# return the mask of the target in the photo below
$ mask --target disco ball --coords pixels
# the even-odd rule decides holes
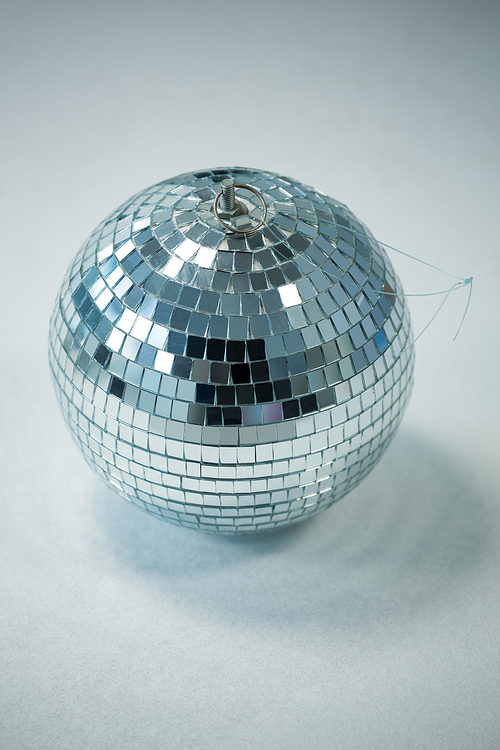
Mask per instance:
[[[253,533],[289,525],[325,509],[355,487],[376,464],[396,430],[411,390],[413,362],[409,316],[399,281],[383,249],[345,205],[293,179],[265,171],[237,167],[206,170],[175,176],[137,194],[106,218],[89,237],[71,265],[62,286],[51,321],[49,345],[51,370],[62,411],[79,448],[92,468],[123,497],[167,522],[205,531],[223,533]]]

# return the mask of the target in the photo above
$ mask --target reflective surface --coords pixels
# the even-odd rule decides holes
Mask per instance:
[[[79,251],[66,276],[51,320],[50,363],[61,407],[72,432],[90,465],[125,498],[171,522],[213,532],[248,533],[287,525],[331,505],[358,484],[379,459],[397,427],[411,388],[413,365],[409,317],[399,283],[383,249],[367,235],[371,234],[343,204],[294,180],[268,172],[239,168],[224,168],[181,175],[140,192],[101,223]],[[230,176],[261,191],[269,213],[261,230],[245,236],[227,234],[210,209],[222,179]],[[258,220],[261,209],[258,197],[246,191],[250,215]]]

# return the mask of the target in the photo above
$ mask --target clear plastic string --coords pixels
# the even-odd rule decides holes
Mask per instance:
[[[469,290],[465,307],[460,323],[453,339],[455,342],[461,330],[470,306],[473,282],[473,277],[464,278],[440,268],[428,262],[400,250],[394,247],[375,239],[371,236],[360,232],[356,230],[355,234],[371,240],[382,246],[387,248],[412,260],[458,280],[449,289],[436,292],[424,293],[410,293],[384,292],[385,296],[400,297],[427,297],[431,296],[446,295],[428,322],[420,332],[412,341],[401,353],[401,354],[412,346],[421,337],[434,321],[447,301],[451,293],[468,285]]]
[[[466,316],[470,305],[472,293],[473,277],[470,277],[464,281],[464,285],[469,285],[469,290],[466,304],[462,318],[459,326],[455,335],[453,339],[455,341],[458,336],[460,332]]]
[[[396,248],[378,240],[371,236],[360,232],[355,229],[355,234],[361,236],[365,237],[389,249],[410,259],[420,263],[440,272],[452,277],[458,279],[463,282],[468,282],[469,284],[472,277],[468,279],[463,278],[445,270],[438,267],[428,262],[404,252]]]

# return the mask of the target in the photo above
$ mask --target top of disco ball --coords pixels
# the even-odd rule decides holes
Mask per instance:
[[[280,422],[314,413],[351,398],[356,392],[356,376],[381,357],[396,332],[389,319],[398,282],[384,252],[368,231],[343,204],[298,181],[266,171],[235,167],[192,172],[173,177],[133,196],[98,227],[83,250],[85,282],[82,288],[103,312],[110,332],[101,331],[97,360],[111,356],[121,374],[119,359],[188,382],[176,393],[186,400],[180,419],[192,424],[211,426],[251,425]],[[117,391],[133,379],[131,364],[122,382],[118,377]]]

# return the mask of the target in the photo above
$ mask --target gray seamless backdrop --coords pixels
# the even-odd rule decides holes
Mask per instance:
[[[117,0],[78,2],[3,2],[0,35],[2,110],[1,228],[1,528],[0,747],[4,750],[123,750],[384,749],[494,750],[500,745],[499,636],[498,297],[499,99],[499,5],[482,1],[268,2]],[[383,241],[459,275],[475,277],[473,300],[459,339],[452,341],[466,302],[466,292],[457,292],[417,346],[415,391],[398,436],[374,472],[348,498],[305,524],[254,538],[231,539],[206,536],[149,519],[99,483],[79,455],[60,416],[49,377],[46,347],[49,315],[65,270],[86,236],[107,214],[140,189],[184,171],[234,164],[267,169],[304,181],[344,202]],[[440,291],[454,280],[392,253],[392,261],[408,293]],[[423,328],[441,298],[410,300],[415,330]]]

